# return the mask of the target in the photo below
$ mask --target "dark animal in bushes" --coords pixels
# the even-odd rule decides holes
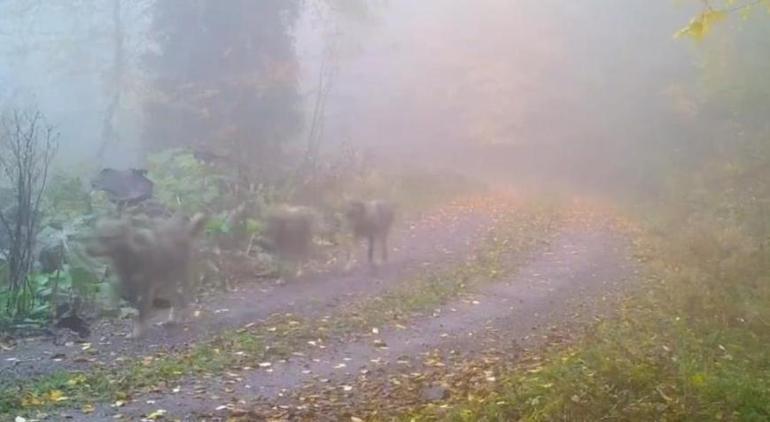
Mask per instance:
[[[72,304],[68,303],[62,304],[57,307],[56,314],[56,320],[54,327],[58,329],[68,329],[76,333],[81,338],[86,338],[90,336],[91,331],[88,322],[80,316],[80,310],[81,300],[77,297]]]
[[[121,209],[126,206],[133,206],[152,197],[154,185],[146,176],[148,170],[140,169],[134,169],[120,170],[105,168],[98,173],[91,181],[92,190],[103,191],[107,194],[107,199],[117,205]]]
[[[294,275],[298,276],[302,274],[301,263],[309,256],[314,229],[315,214],[310,208],[298,206],[279,206],[268,213],[266,220],[265,234],[264,238],[260,243],[265,249],[276,254],[282,260],[288,261],[297,267]]]
[[[375,266],[374,255],[375,244],[379,244],[381,249],[381,256],[383,262],[387,261],[388,255],[387,239],[395,218],[395,210],[393,204],[384,200],[370,200],[366,201],[356,200],[349,203],[344,213],[352,232],[356,244],[360,239],[365,238],[368,244],[367,255],[370,266]],[[352,251],[349,251],[348,268],[352,263]]]
[[[175,321],[174,311],[185,311],[191,288],[191,259],[195,237],[202,232],[207,218],[202,214],[198,214],[189,220],[179,216],[168,219],[146,219],[126,218],[102,221],[98,224],[94,238],[86,250],[93,256],[109,258],[118,279],[122,297],[138,309],[138,315],[135,322],[133,336],[141,337],[146,328],[146,322],[154,304],[166,299],[171,302],[169,321]]]

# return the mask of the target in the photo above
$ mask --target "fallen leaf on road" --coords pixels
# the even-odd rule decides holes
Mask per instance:
[[[52,390],[49,394],[49,400],[53,402],[59,402],[68,400],[68,397],[64,396],[64,394],[59,390]]]
[[[162,418],[166,415],[167,411],[163,409],[158,409],[147,416],[147,419],[154,420],[158,420]]]

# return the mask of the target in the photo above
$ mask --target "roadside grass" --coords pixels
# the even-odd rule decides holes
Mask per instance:
[[[770,418],[770,318],[770,257],[750,235],[737,226],[718,219],[709,219],[696,223],[671,226],[652,232],[637,233],[636,250],[645,271],[637,290],[622,303],[618,317],[597,323],[582,339],[567,347],[557,346],[506,371],[497,387],[480,395],[416,409],[401,416],[404,421],[450,420],[454,421],[653,420],[694,420],[766,421]]]
[[[347,305],[331,316],[319,319],[305,320],[293,315],[275,315],[265,321],[250,324],[172,354],[157,354],[127,361],[115,367],[94,369],[80,373],[59,373],[40,378],[21,381],[14,386],[0,391],[0,415],[31,415],[60,408],[82,408],[89,412],[95,403],[111,403],[116,406],[149,392],[172,390],[182,378],[248,369],[268,365],[272,360],[289,358],[292,353],[307,349],[309,342],[334,342],[353,334],[367,332],[374,326],[408,321],[415,313],[425,312],[485,282],[493,281],[505,273],[511,271],[535,249],[545,243],[548,235],[557,228],[562,211],[553,203],[543,204],[535,203],[508,207],[498,211],[498,219],[475,254],[452,268],[433,271],[399,283],[399,287],[379,297],[372,297]]]

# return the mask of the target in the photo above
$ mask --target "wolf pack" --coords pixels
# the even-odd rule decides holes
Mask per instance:
[[[168,323],[174,323],[186,319],[188,306],[192,298],[192,262],[195,252],[196,239],[204,232],[208,218],[205,214],[199,213],[189,217],[177,214],[170,217],[132,214],[103,220],[97,223],[86,249],[90,255],[106,260],[117,278],[120,296],[137,310],[131,337],[138,338],[145,334],[149,319],[159,301],[169,303]],[[265,228],[261,245],[280,259],[294,264],[298,269],[295,275],[301,275],[302,264],[309,256],[315,229],[314,209],[304,206],[282,205],[275,208],[265,216]],[[349,237],[353,242],[347,246],[347,270],[352,269],[354,247],[366,240],[368,263],[373,271],[379,264],[387,261],[387,240],[395,219],[394,205],[389,201],[378,199],[348,201],[342,210]],[[379,261],[375,256],[375,249],[379,249]]]

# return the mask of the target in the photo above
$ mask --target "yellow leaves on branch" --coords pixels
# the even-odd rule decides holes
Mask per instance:
[[[729,14],[725,11],[709,9],[692,19],[689,24],[675,33],[675,38],[685,37],[685,36],[694,38],[697,40],[702,40],[709,32],[714,24],[724,20],[727,16]]]
[[[678,31],[674,35],[675,38],[686,37],[691,37],[697,40],[702,40],[710,31],[713,25],[726,19],[729,14],[733,12],[740,12],[741,16],[744,20],[748,18],[752,10],[759,6],[764,5],[770,14],[770,0],[754,0],[747,3],[741,4],[736,0],[725,0],[726,8],[717,10],[709,7],[699,15],[690,20],[688,25]]]

